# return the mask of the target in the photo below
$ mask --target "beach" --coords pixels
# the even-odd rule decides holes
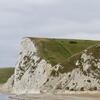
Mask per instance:
[[[29,95],[18,95],[8,97],[12,100],[14,99],[15,100],[100,100],[100,95],[98,94],[92,95],[86,94],[88,95],[83,94],[77,95],[79,94],[73,94],[75,95],[69,94],[31,94]]]
[[[14,94],[0,93],[0,100],[100,100],[100,94],[26,94],[18,95]]]
[[[3,100],[100,100],[100,92],[98,91],[74,91],[70,92],[72,91],[68,92],[70,91],[64,91],[66,92],[62,94],[60,93],[57,94],[53,93],[55,94],[48,93],[34,94],[20,94],[22,95],[18,94],[11,94],[4,90],[3,89],[1,84],[0,86],[0,100],[2,99]]]

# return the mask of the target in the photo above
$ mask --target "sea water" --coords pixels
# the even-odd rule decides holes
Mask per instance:
[[[10,100],[8,95],[6,94],[1,94],[0,92],[0,100]]]

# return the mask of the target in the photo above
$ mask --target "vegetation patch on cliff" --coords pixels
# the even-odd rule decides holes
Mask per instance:
[[[0,68],[0,84],[1,84],[5,83],[8,79],[8,78],[12,77],[11,76],[14,72],[14,68]]]

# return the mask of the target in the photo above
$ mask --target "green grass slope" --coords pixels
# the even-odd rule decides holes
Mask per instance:
[[[35,44],[36,45],[38,49],[38,53],[41,57],[42,58],[43,58],[53,65],[55,65],[59,63],[60,64],[64,66],[64,68],[62,72],[67,72],[73,69],[73,67],[76,67],[74,66],[73,66],[76,60],[77,58],[78,60],[79,54],[80,52],[89,47],[97,44],[100,44],[100,41],[83,40],[65,39],[53,39],[37,38],[30,38]]]
[[[14,68],[0,68],[0,84],[1,84],[5,83],[8,79],[14,72]]]
[[[35,43],[37,47],[39,52],[38,52],[41,57],[49,61],[53,64],[61,63],[62,62],[69,58],[73,55],[80,52],[85,49],[89,47],[90,46],[95,45],[100,43],[100,41],[96,41],[82,40],[71,40],[65,39],[67,40],[63,39],[51,39],[35,38],[31,38]]]

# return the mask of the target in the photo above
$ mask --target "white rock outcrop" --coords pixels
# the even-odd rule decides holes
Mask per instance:
[[[87,49],[82,54],[79,60],[78,58],[75,65],[77,67],[72,70],[72,71],[65,73],[61,73],[60,74],[59,69],[63,69],[61,68],[65,67],[59,64],[53,66],[44,59],[38,56],[38,50],[34,42],[29,38],[24,38],[22,42],[21,43],[21,49],[17,63],[15,68],[15,72],[13,76],[11,77],[5,85],[9,91],[20,94],[27,93],[31,93],[50,92],[55,92],[60,90],[64,91],[68,90],[71,91],[75,91],[96,90],[100,90],[100,59],[96,59],[92,54],[91,51],[89,54]],[[55,75],[51,75],[53,71]]]

